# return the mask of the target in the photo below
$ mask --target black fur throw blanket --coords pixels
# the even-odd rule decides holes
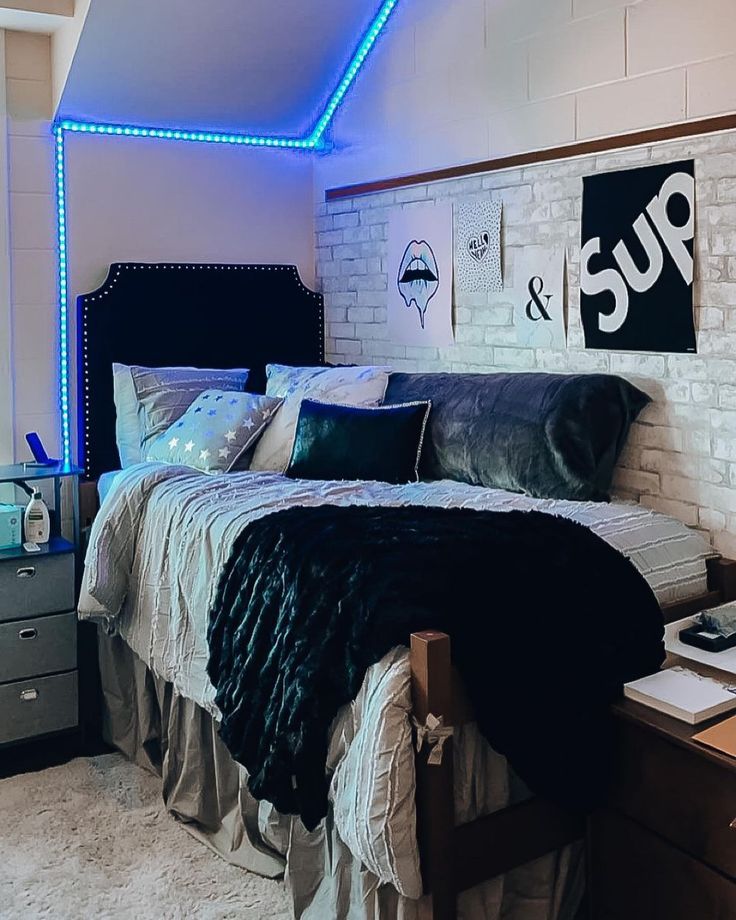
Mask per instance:
[[[282,813],[300,814],[307,829],[313,829],[327,813],[329,779],[325,768],[330,725],[340,707],[355,698],[368,668],[396,645],[408,644],[411,631],[434,629],[450,633],[453,659],[473,704],[481,732],[534,791],[580,811],[596,805],[605,789],[610,756],[608,706],[621,691],[622,683],[655,671],[663,660],[663,618],[651,588],[626,558],[582,525],[539,512],[498,512],[457,509],[318,506],[276,512],[249,525],[240,536],[222,576],[210,616],[208,670],[222,715],[220,734],[233,757],[247,768],[252,795],[269,801]]]

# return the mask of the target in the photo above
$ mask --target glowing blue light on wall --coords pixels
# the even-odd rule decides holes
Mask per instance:
[[[61,416],[61,434],[62,458],[65,463],[71,463],[70,366],[69,353],[68,264],[66,185],[65,170],[65,132],[122,137],[134,137],[188,142],[299,150],[315,152],[325,148],[324,136],[337,110],[355,80],[399,0],[385,0],[364,36],[312,131],[304,137],[263,136],[237,133],[176,129],[148,126],[96,123],[73,120],[60,120],[53,125],[55,144],[55,181],[57,208],[59,333],[59,400]],[[84,394],[78,394],[78,399],[84,398]]]
[[[62,460],[66,464],[71,463],[70,396],[69,388],[70,380],[69,353],[68,280],[67,270],[68,266],[67,252],[65,182],[65,158],[64,129],[55,125],[55,169],[57,213],[58,273],[59,331],[59,399],[60,403]]]
[[[318,147],[318,143],[310,137],[305,139],[271,136],[262,136],[208,131],[180,130],[154,127],[96,123],[68,120],[61,120],[56,126],[63,131],[111,136],[118,136],[219,144],[312,150]]]
[[[192,130],[179,130],[150,126],[110,124],[70,120],[60,121],[56,126],[64,131],[112,136],[126,136],[195,142],[309,150],[318,150],[324,146],[323,137],[336,112],[356,78],[377,40],[387,23],[399,0],[385,0],[365,34],[312,131],[304,137],[265,136],[234,133]]]
[[[347,68],[339,84],[330,98],[309,139],[316,146],[321,140],[334,115],[360,70],[397,4],[399,0],[386,0],[369,28]]]

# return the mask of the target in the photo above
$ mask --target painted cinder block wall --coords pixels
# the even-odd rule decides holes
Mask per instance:
[[[4,33],[5,51],[7,108],[8,192],[4,205],[9,209],[10,277],[12,312],[12,399],[5,402],[12,407],[15,457],[28,458],[24,432],[38,430],[53,456],[58,448],[58,422],[56,372],[58,350],[56,312],[56,248],[53,173],[53,145],[50,131],[51,103],[50,39],[45,35],[8,31]]]
[[[339,114],[333,130],[337,153],[317,162],[316,189],[489,158],[736,111],[736,6],[732,0],[513,0],[402,0],[363,74]]]
[[[96,287],[105,278],[110,261],[158,261],[285,262],[298,264],[305,284],[313,285],[314,258],[312,164],[307,157],[269,150],[248,150],[210,145],[162,144],[153,140],[67,135],[67,175],[70,302],[73,310],[77,295]],[[10,369],[8,386],[0,386],[0,462],[29,457],[23,434],[36,429],[53,455],[59,452],[57,274],[52,117],[52,44],[47,36],[10,31],[4,33],[8,127],[0,126],[0,163],[7,140],[8,188],[0,187],[0,218],[5,207],[9,216],[9,272],[0,272],[0,287],[9,276],[11,310],[6,318],[0,308],[0,348],[5,334],[11,343],[0,358],[0,381],[3,373],[3,355]],[[0,225],[0,258],[3,251]]]
[[[326,297],[328,356],[334,361],[386,362],[401,370],[611,372],[626,376],[654,398],[633,429],[615,480],[616,494],[673,515],[708,533],[719,551],[736,556],[736,134],[728,133],[428,184],[324,204],[324,188],[637,129],[736,109],[736,50],[736,21],[732,0],[710,0],[694,5],[676,0],[645,0],[629,4],[606,0],[515,0],[459,0],[450,6],[429,0],[414,22],[407,5],[335,125],[336,141],[343,147],[316,166],[317,277]],[[579,316],[581,177],[594,172],[694,157],[696,177],[695,314],[698,338],[696,355],[639,354],[585,350]],[[503,201],[504,294],[455,293],[456,344],[441,349],[398,346],[389,341],[386,322],[386,238],[391,208],[420,208],[436,200],[465,201],[490,197]],[[514,268],[526,246],[566,245],[569,319],[569,348],[560,351],[518,347],[513,321]],[[462,100],[459,87],[474,69],[485,75]],[[425,98],[421,87],[438,87]]]

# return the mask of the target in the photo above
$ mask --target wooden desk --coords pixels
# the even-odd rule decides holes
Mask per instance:
[[[616,782],[609,806],[591,817],[588,828],[589,883],[592,920],[736,920],[736,760],[691,740],[693,735],[724,717],[693,727],[626,699],[614,707],[617,736]]]

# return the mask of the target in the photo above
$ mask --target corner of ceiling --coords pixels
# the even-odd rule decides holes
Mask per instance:
[[[328,130],[332,120],[384,28],[399,0],[382,0],[380,8],[363,35],[357,48],[311,130],[301,135],[284,135],[260,136],[245,134],[231,134],[221,131],[209,131],[199,128],[183,130],[151,125],[100,124],[89,120],[78,122],[61,118],[60,107],[93,0],[76,0],[74,17],[52,34],[52,89],[54,117],[65,130],[77,130],[108,134],[128,134],[190,140],[241,143],[251,146],[290,147],[324,153],[329,152],[332,148]]]
[[[74,15],[54,32],[51,39],[52,73],[52,99],[54,116],[58,115],[58,110],[66,83],[86,20],[93,0],[75,0]]]

